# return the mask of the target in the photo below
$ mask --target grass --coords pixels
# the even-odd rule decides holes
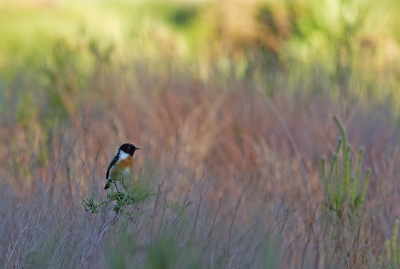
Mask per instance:
[[[291,1],[283,4],[264,3],[258,16],[265,30],[274,32],[280,45],[273,48],[256,43],[265,39],[234,32],[225,22],[229,18],[213,16],[218,10],[235,11],[213,3],[188,5],[163,3],[163,11],[154,11],[158,5],[119,3],[108,13],[102,13],[111,3],[101,2],[89,9],[68,4],[64,6],[4,8],[1,12],[39,16],[44,11],[68,25],[55,36],[45,34],[44,46],[24,44],[13,47],[12,40],[22,34],[11,18],[15,34],[0,28],[0,35],[11,42],[0,45],[5,72],[0,75],[0,173],[0,266],[4,268],[129,268],[133,266],[141,268],[395,268],[399,265],[398,222],[399,130],[395,99],[396,81],[391,80],[397,71],[389,65],[378,66],[384,56],[364,57],[371,60],[371,66],[360,65],[356,39],[339,33],[350,25],[324,26],[317,14],[321,7],[311,1],[296,4],[303,13],[290,15]],[[127,192],[103,191],[106,167],[119,145],[129,141],[142,148],[135,158],[134,177],[126,182]],[[82,22],[83,28],[66,19],[83,14],[103,14],[104,22],[126,20],[131,11],[140,14],[141,27],[127,26],[121,36],[132,34],[125,42],[95,33],[100,27],[94,15],[88,17],[95,26]],[[331,38],[326,52],[310,57],[303,47],[325,29],[332,30],[312,44],[316,52]],[[30,17],[22,25],[44,20]],[[364,31],[369,24],[356,16]],[[343,62],[332,60],[339,55],[349,57]],[[287,25],[299,27],[286,35]],[[18,61],[10,61],[11,52],[16,52]],[[30,29],[25,29],[35,40],[39,40]],[[201,42],[211,36],[208,47]],[[339,43],[348,47],[335,51]],[[380,88],[388,92],[378,98]],[[192,29],[201,29],[197,37]],[[352,3],[361,10],[366,7]],[[205,26],[203,16],[209,18]]]
[[[335,122],[341,133],[331,165],[330,165],[328,175],[326,172],[325,161],[326,163],[325,157],[322,158],[322,166],[321,171],[324,184],[325,195],[327,199],[326,204],[327,208],[334,213],[337,217],[341,218],[343,210],[347,207],[353,211],[357,211],[360,205],[364,205],[365,197],[368,185],[368,181],[372,170],[367,170],[365,177],[361,186],[361,171],[364,148],[359,149],[356,172],[353,171],[353,158],[351,154],[351,148],[348,144],[346,131],[338,118],[334,117]],[[339,166],[339,154],[341,150],[342,156],[342,162]]]

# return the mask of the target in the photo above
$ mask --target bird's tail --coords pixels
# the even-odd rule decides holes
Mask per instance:
[[[109,179],[108,179],[104,188],[105,190],[109,188],[110,188],[112,181]]]

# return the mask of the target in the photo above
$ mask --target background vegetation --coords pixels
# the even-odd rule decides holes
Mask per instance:
[[[5,268],[369,268],[397,268],[400,264],[400,250],[397,243],[400,190],[398,182],[399,169],[400,41],[399,1],[338,0],[332,1],[303,0],[269,1],[105,1],[4,1],[0,2],[0,208],[0,267]],[[103,189],[107,165],[123,142],[132,142],[143,149],[137,152],[134,177],[127,184],[132,187],[127,200],[118,196],[112,202]]]

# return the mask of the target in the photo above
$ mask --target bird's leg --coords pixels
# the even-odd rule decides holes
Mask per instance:
[[[121,183],[125,190],[125,192],[128,192],[126,188],[123,180],[122,179]]]
[[[114,184],[118,193],[120,193],[120,191],[118,190],[116,182],[114,180]]]

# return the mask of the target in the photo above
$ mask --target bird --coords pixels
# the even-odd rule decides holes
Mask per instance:
[[[115,181],[122,181],[126,179],[131,174],[134,162],[133,156],[136,150],[141,149],[130,143],[124,143],[119,147],[118,152],[112,160],[109,165],[106,174],[106,184],[104,188],[105,190],[109,188],[113,182],[119,194],[119,192]]]

